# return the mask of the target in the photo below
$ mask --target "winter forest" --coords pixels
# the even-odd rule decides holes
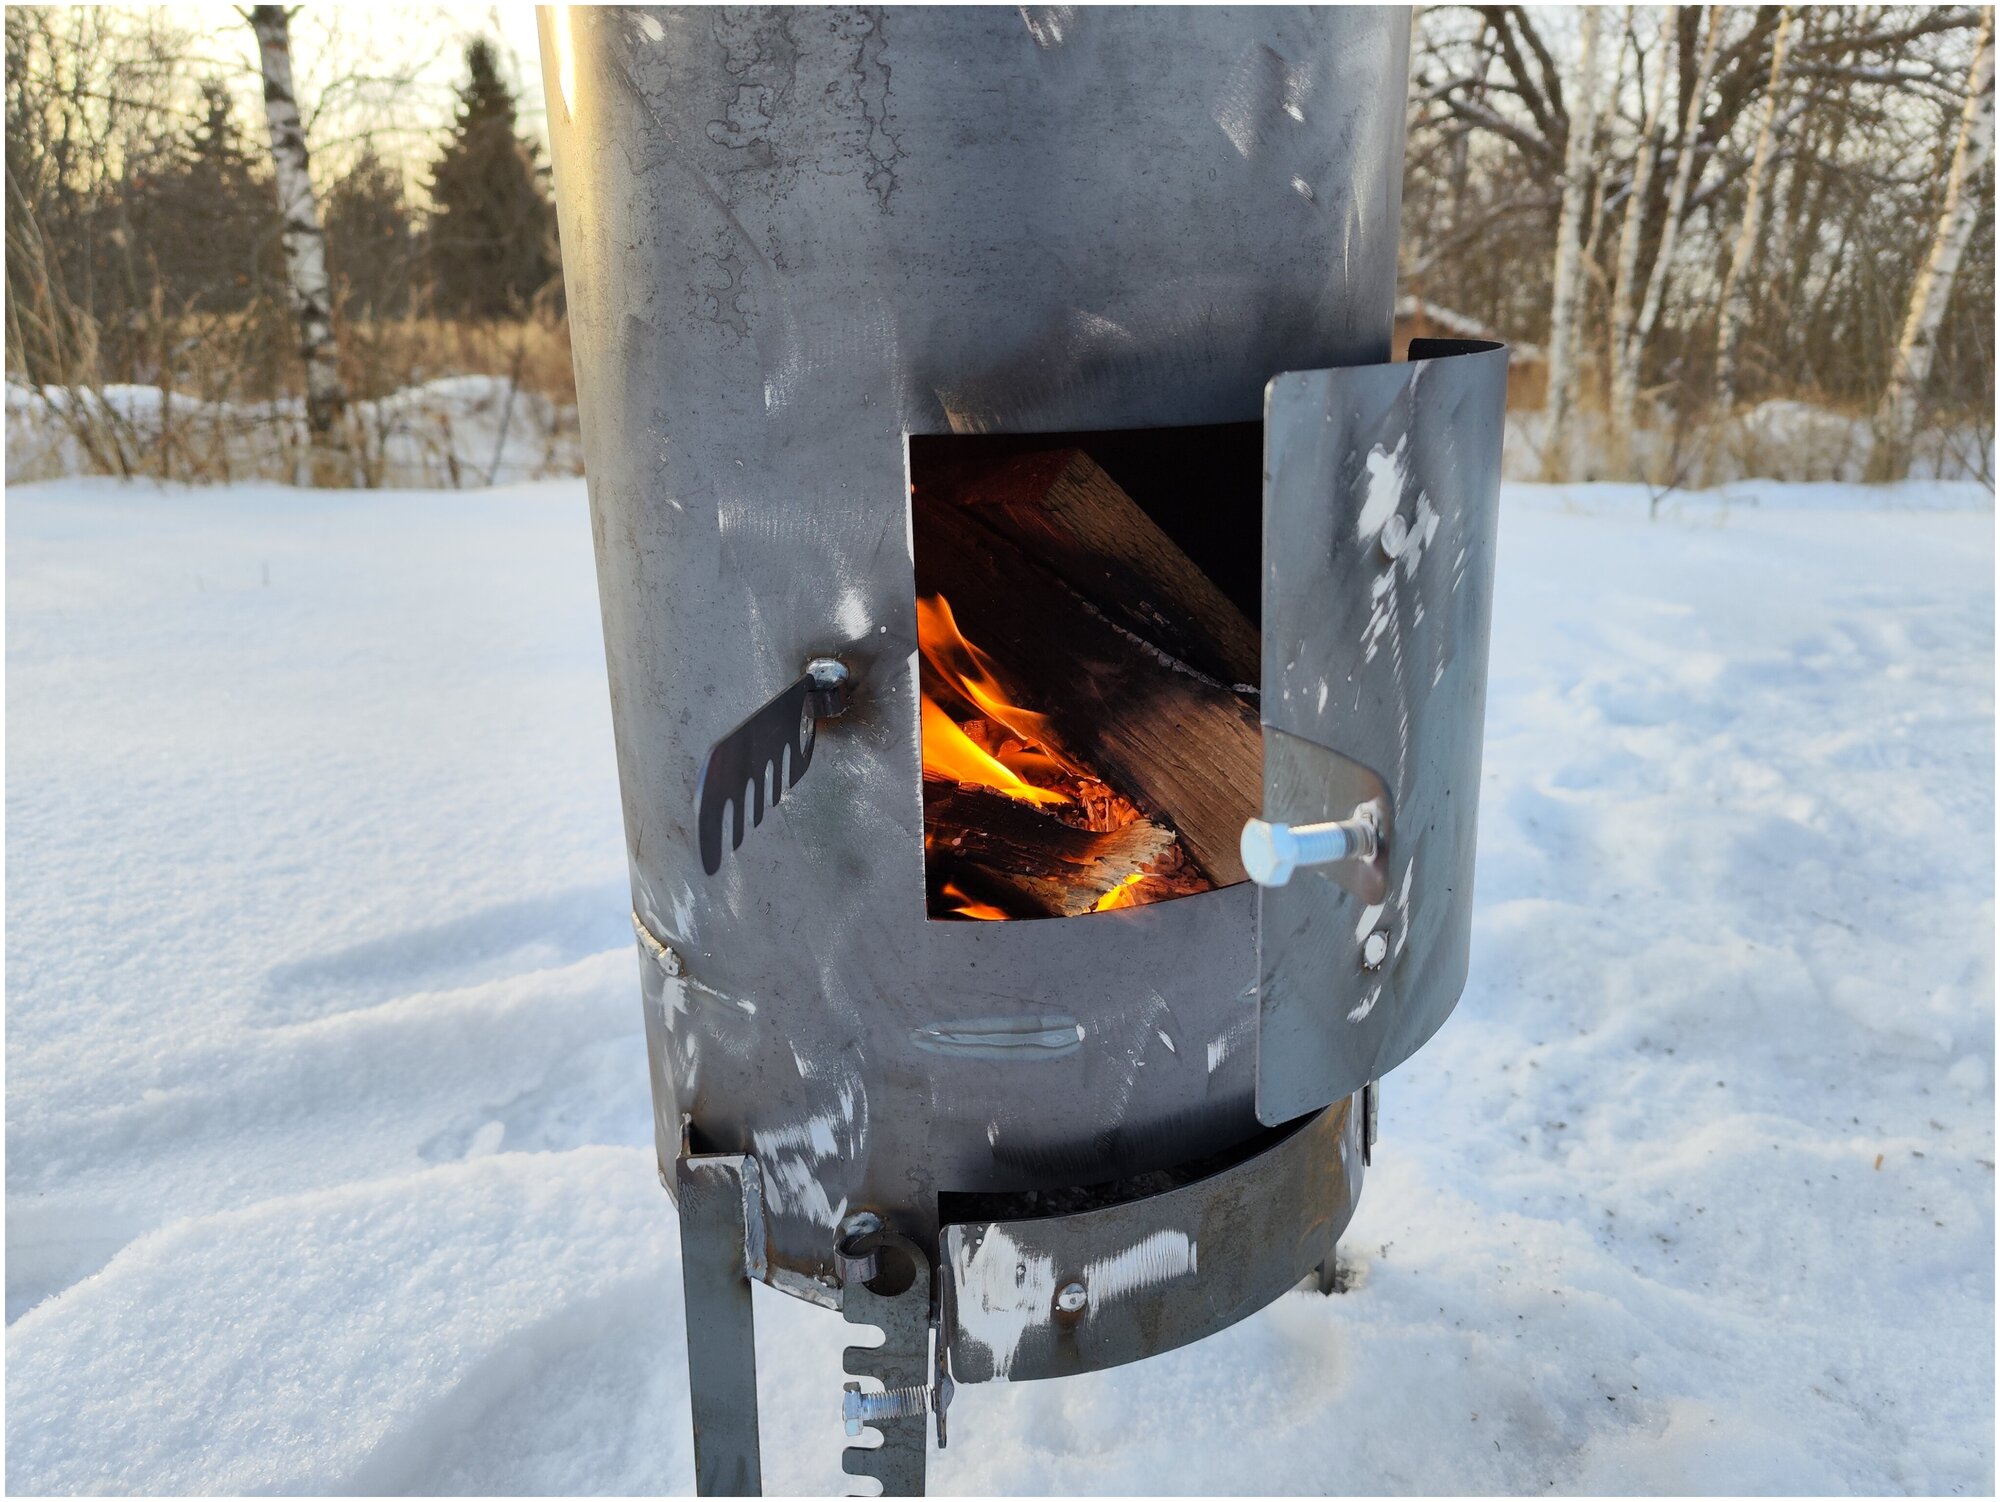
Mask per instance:
[[[1640,479],[1662,488],[1736,477],[1880,479],[1910,474],[1991,479],[1994,249],[1992,12],[1972,7],[1436,7],[1418,11],[1412,49],[1398,334],[1493,332],[1516,346],[1508,473],[1522,479]],[[409,55],[344,34],[336,12],[10,8],[6,16],[7,328],[10,476],[74,472],[464,486],[578,468],[556,224],[543,148],[539,64],[460,14],[409,29],[444,37],[452,100],[439,110]]]
[[[548,101],[533,10],[392,5],[6,6],[5,1490],[17,1495],[674,1495],[696,1484],[695,1413],[715,1414],[716,1299],[683,1300],[684,1265],[781,1260],[710,1212],[685,1264],[675,1150],[739,1154],[829,1249],[893,1146],[968,1141],[989,1197],[909,1169],[939,1210],[1026,1198],[1126,1214],[1221,1183],[1213,1217],[1091,1250],[1081,1319],[1171,1329],[1198,1304],[1236,1321],[1192,1343],[1058,1381],[958,1380],[931,1495],[1992,1495],[1994,1491],[1994,10],[1943,6],[1425,6],[1404,15],[1255,7],[1113,15],[1076,6],[603,15],[551,6]],[[1393,766],[1416,779],[1387,832],[1398,883],[1360,913],[1267,926],[1261,895],[1193,890],[1169,913],[1115,900],[1169,866],[1189,821],[1076,777],[1051,744],[1082,706],[1088,732],[1171,753],[1223,852],[1309,766],[1337,817]],[[1229,1279],[1296,1242],[1304,1182],[1252,1128],[1270,934],[1352,946],[1369,994],[1325,1023],[1405,1026],[1399,976],[1456,998],[1436,1035],[1344,1108],[1338,1243],[1290,1290]],[[857,1326],[796,1297],[815,1251],[754,1303],[762,1482],[773,1496],[848,1493],[842,1446]],[[1025,827],[1143,853],[1093,890],[1030,871],[1071,915],[1018,924],[928,876],[980,864],[929,811],[978,798]],[[707,772],[777,705],[821,751],[743,828],[720,871],[699,853]],[[995,368],[1026,395],[907,443],[904,397],[999,348],[1004,316],[1035,339]],[[1360,371],[1291,373],[1326,393],[1304,425],[1246,423],[1270,368],[1334,328]],[[1022,1335],[1077,1312],[1002,1234],[988,1322]],[[1346,421],[1361,388],[1399,393],[1285,490],[1268,455]],[[1175,1125],[1158,1171],[1115,1181],[1105,1158],[1145,1106]],[[682,1105],[766,1088],[793,1114],[708,1128]],[[1435,336],[1509,343],[1396,371],[1368,367]],[[850,716],[819,725],[821,654],[853,660]],[[1150,516],[1104,467],[1135,438],[1161,506]],[[1282,730],[1295,664],[1316,687],[1318,747]],[[873,194],[877,123],[902,109],[896,191]],[[1443,890],[1468,948],[1409,921]],[[1103,829],[1043,817],[1046,799],[1112,809]],[[1006,698],[1009,642],[1049,699]],[[1098,400],[1162,428],[1095,432]],[[1401,224],[1385,209],[1405,97]],[[1220,545],[1210,580],[1168,518]],[[1086,204],[1051,248],[1044,204]],[[1137,221],[1146,257],[1097,255]]]

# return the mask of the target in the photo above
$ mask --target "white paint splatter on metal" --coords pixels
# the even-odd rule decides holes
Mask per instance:
[[[1069,5],[1035,6],[1022,5],[1018,9],[1024,24],[1035,44],[1045,50],[1061,46],[1075,15],[1075,8]]]
[[[953,1252],[958,1337],[981,1347],[989,1354],[996,1376],[1006,1379],[1029,1333],[1050,1324],[1059,1283],[1052,1256],[1024,1248],[1000,1225],[991,1225],[975,1247],[970,1237],[958,1242]],[[1080,1282],[1086,1290],[1089,1309],[1094,1316],[1129,1295],[1198,1273],[1198,1244],[1182,1230],[1160,1229],[1119,1251],[1095,1258],[1076,1276],[1062,1280]]]
[[[1365,461],[1368,476],[1367,493],[1357,519],[1357,535],[1363,542],[1372,542],[1399,505],[1404,483],[1404,459],[1408,438],[1403,435],[1392,453],[1378,445],[1371,450]]]
[[[1381,996],[1383,988],[1378,984],[1363,1001],[1347,1012],[1346,1016],[1349,1023],[1359,1023],[1369,1016]]]
[[[841,590],[835,613],[835,624],[849,639],[859,637],[866,633],[870,622],[868,603],[865,595],[858,587]]]

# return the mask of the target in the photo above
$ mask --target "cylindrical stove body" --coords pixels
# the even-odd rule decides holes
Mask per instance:
[[[1404,134],[1408,13],[1368,9],[621,10],[576,8],[550,18],[545,54],[566,274],[663,1166],[679,1153],[684,1120],[701,1149],[757,1157],[772,1282],[832,1303],[831,1237],[845,1213],[870,1208],[922,1243],[936,1235],[938,1194],[1042,1190],[1126,1178],[1228,1150],[1254,1137],[1255,903],[1249,886],[1076,919],[959,924],[926,919],[908,435],[1132,428],[1255,420],[1274,373],[1388,359]],[[821,726],[811,771],[710,876],[698,854],[694,790],[709,749],[822,653],[843,657],[857,674],[853,708]]]

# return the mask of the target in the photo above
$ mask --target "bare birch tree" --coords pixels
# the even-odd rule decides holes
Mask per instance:
[[[1657,62],[1648,97],[1627,208],[1624,214],[1612,291],[1610,436],[1613,447],[1612,461],[1615,472],[1629,476],[1633,471],[1632,442],[1636,423],[1641,341],[1636,325],[1637,277],[1646,206],[1658,157],[1659,137],[1666,105],[1669,59],[1673,56],[1679,6],[1665,7]]]
[[[1755,261],[1760,244],[1766,187],[1783,98],[1787,45],[1794,22],[1793,8],[1787,6],[1781,13],[1774,40],[1770,72],[1756,144],[1746,182],[1745,207],[1724,280],[1720,304],[1715,381],[1715,406],[1718,417],[1726,421],[1734,409],[1743,329],[1749,320]]]
[[[1702,136],[1702,114],[1708,110],[1708,88],[1716,76],[1716,44],[1722,40],[1722,18],[1714,6],[1706,6],[1706,35],[1702,41],[1702,59],[1694,68],[1694,88],[1688,89],[1688,113],[1680,125],[1680,141],[1674,153],[1674,184],[1666,196],[1666,218],[1660,222],[1660,248],[1652,260],[1652,274],[1646,275],[1646,297],[1640,305],[1629,357],[1632,362],[1632,400],[1638,403],[1638,365],[1660,317],[1660,308],[1666,299],[1666,271],[1674,262],[1674,250],[1680,241],[1680,223],[1688,214],[1688,190],[1694,186],[1694,168]],[[1614,421],[1622,416],[1629,429],[1634,413],[1614,414]]]
[[[1590,196],[1597,102],[1597,58],[1601,13],[1596,6],[1583,10],[1575,108],[1571,112],[1564,164],[1564,190],[1558,224],[1547,367],[1547,418],[1543,457],[1544,479],[1554,480],[1565,476],[1577,382],[1577,325],[1584,285],[1582,243],[1591,202]]]
[[[1899,478],[1907,471],[1909,451],[1917,420],[1919,400],[1930,375],[1937,333],[1975,225],[1975,197],[1969,187],[1992,153],[1994,109],[1993,9],[1982,11],[1958,134],[1932,249],[1914,284],[1890,377],[1878,407],[1869,472],[1871,479]]]
[[[246,14],[258,41],[265,105],[282,230],[289,304],[298,327],[299,349],[304,362],[308,424],[316,449],[335,436],[346,398],[339,373],[325,246],[304,133],[294,91],[289,27],[290,11],[279,5],[260,5]]]

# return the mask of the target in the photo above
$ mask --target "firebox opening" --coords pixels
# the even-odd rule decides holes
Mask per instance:
[[[909,446],[922,697],[924,834],[927,908],[931,918],[965,920],[1073,916],[1189,895],[1244,880],[1236,842],[1261,797],[1262,755],[1257,705],[1260,664],[1262,426],[1245,424],[1028,435],[911,436]]]

